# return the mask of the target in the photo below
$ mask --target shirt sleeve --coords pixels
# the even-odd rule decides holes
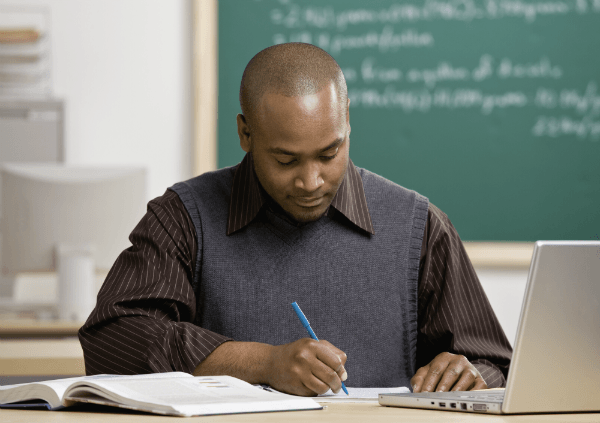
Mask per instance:
[[[196,298],[190,282],[192,278],[197,248],[194,226],[177,193],[168,190],[164,195],[153,200],[148,205],[147,213],[130,235],[132,246],[121,253],[109,273],[97,297],[97,305],[79,332],[79,337],[84,353],[86,373],[90,375],[102,373],[121,374],[135,374],[177,371],[192,373],[197,365],[222,343],[231,339],[192,324],[196,313]]]
[[[445,351],[466,356],[478,370],[490,388],[505,386],[512,352],[512,348],[490,304],[471,263],[459,235],[446,215],[434,205],[430,203],[427,224],[425,230],[420,264],[418,298],[417,369],[427,364],[440,353]]]

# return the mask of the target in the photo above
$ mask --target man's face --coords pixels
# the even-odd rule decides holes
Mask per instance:
[[[238,116],[238,129],[243,150],[252,152],[256,174],[265,191],[293,218],[299,222],[315,221],[323,215],[331,203],[346,173],[348,162],[350,127],[349,123],[348,104],[340,104],[333,84],[317,93],[301,97],[287,97],[277,94],[265,94],[257,111],[252,131],[249,131],[241,115]]]

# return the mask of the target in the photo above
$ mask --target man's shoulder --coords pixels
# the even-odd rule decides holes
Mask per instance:
[[[168,188],[164,194],[151,200],[148,204],[148,208],[160,207],[158,208],[178,207],[180,203],[179,197],[175,192]]]
[[[230,195],[232,181],[235,173],[236,166],[227,167],[213,171],[207,172],[184,181],[178,182],[168,189],[175,192],[180,196],[192,195],[193,192],[194,196],[215,195],[221,194]]]
[[[362,179],[365,193],[367,197],[375,195],[375,196],[384,198],[388,195],[397,196],[403,196],[416,197],[420,199],[428,201],[427,198],[414,190],[402,186],[384,177],[366,169],[355,166]]]
[[[217,186],[225,184],[231,184],[236,169],[238,165],[234,165],[236,166],[231,166],[212,171],[209,171],[181,182],[178,184],[185,184],[191,186]]]
[[[429,199],[416,191],[404,187],[375,173],[363,168],[356,167],[363,180],[363,184],[366,192],[367,186],[372,187],[377,187],[385,193],[386,190],[408,193],[411,193],[416,196],[425,199],[428,203],[428,213],[430,221],[434,221],[438,224],[442,225],[444,229],[454,228],[447,214],[438,207],[429,201]]]
[[[458,234],[450,219],[447,214],[438,207],[430,203],[428,213],[428,224],[431,229],[430,229],[433,233],[437,233],[437,237],[440,238],[447,235],[458,236]]]

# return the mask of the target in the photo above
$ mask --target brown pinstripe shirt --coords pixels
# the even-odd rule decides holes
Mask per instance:
[[[119,256],[99,293],[96,307],[79,333],[84,353],[87,374],[110,373],[125,374],[176,371],[192,372],[198,364],[218,346],[230,339],[192,324],[196,310],[196,298],[191,286],[197,249],[195,230],[192,222],[178,195],[169,190],[149,203],[147,213],[130,235],[131,246]],[[431,203],[421,253],[418,294],[417,368],[427,364],[438,354],[445,351],[465,355],[479,370],[489,387],[504,386],[512,349],[492,309],[457,233],[447,216]],[[264,207],[279,208],[262,189],[254,174],[251,156],[247,156],[235,172],[226,234],[230,236],[250,222]],[[362,230],[374,233],[360,176],[351,161],[347,173],[327,213],[335,218],[347,219]]]

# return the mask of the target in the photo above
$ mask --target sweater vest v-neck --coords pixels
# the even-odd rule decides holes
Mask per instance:
[[[319,338],[327,340],[347,354],[348,386],[365,387],[408,386],[416,370],[417,312],[417,289],[420,255],[428,205],[428,199],[364,169],[359,169],[375,233],[370,234],[355,226],[338,212],[301,226],[296,226],[264,207],[250,224],[227,237],[226,233],[232,182],[236,167],[231,167],[201,175],[171,187],[180,197],[195,227],[198,241],[196,266],[192,283],[197,301],[195,324],[238,341],[250,341],[281,345],[308,336],[290,304],[296,300]]]

